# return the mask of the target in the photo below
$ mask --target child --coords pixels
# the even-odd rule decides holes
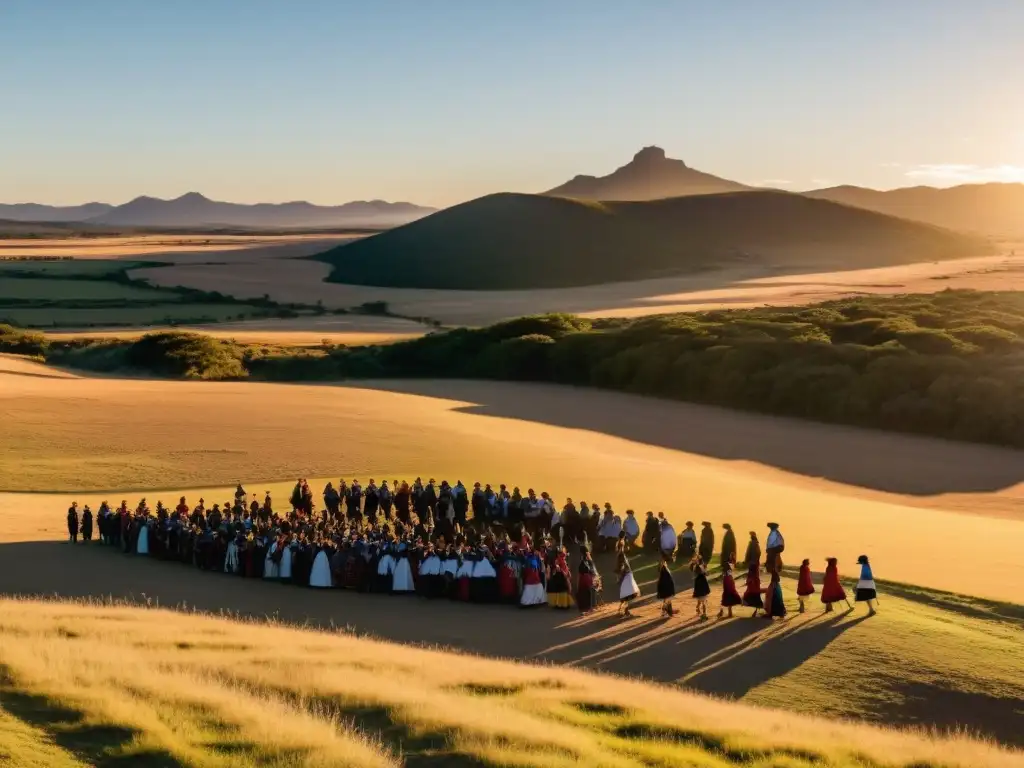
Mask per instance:
[[[872,571],[867,555],[862,555],[858,558],[858,562],[861,566],[861,572],[856,591],[855,602],[867,602],[869,610],[869,615],[874,615],[876,610],[872,603],[877,601],[877,594]]]
[[[826,560],[826,567],[821,598],[826,607],[825,612],[833,612],[833,604],[840,601],[845,601],[852,611],[852,606],[849,601],[846,593],[839,579],[837,564],[837,559],[833,557]]]
[[[732,619],[733,615],[732,610],[734,606],[741,605],[743,602],[737,590],[732,572],[732,565],[729,561],[723,564],[723,591],[721,608],[717,618],[723,618],[723,611],[728,611],[727,617]]]
[[[758,610],[764,609],[764,602],[762,596],[759,573],[760,571],[760,564],[759,560],[748,561],[748,571],[746,579],[745,591],[743,596],[742,601],[745,606],[754,608],[753,618],[757,616]]]
[[[662,609],[662,613],[669,617],[673,616],[674,612],[672,600],[676,592],[674,580],[669,567],[669,559],[662,553],[659,576],[657,584],[657,597],[663,601]]]
[[[811,579],[810,560],[805,558],[800,566],[798,579],[797,592],[799,603],[799,613],[804,613],[806,610],[805,600],[816,591]]]
[[[696,614],[701,622],[707,621],[707,599],[710,593],[710,586],[707,577],[707,571],[705,563],[702,557],[699,554],[691,564],[691,569],[694,573],[694,579],[693,596],[696,601]]]

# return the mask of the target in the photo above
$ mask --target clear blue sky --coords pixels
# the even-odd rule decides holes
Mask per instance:
[[[579,173],[605,174],[628,160],[643,144],[658,144],[692,166],[741,181],[801,188],[848,183],[887,187],[981,179],[1024,180],[1024,0],[800,0],[584,2],[580,0],[172,0],[0,0],[0,201],[82,202],[95,199],[118,203],[142,193],[169,198],[194,189],[216,198],[248,202],[308,199],[321,204],[376,197],[445,205],[498,190],[541,191]]]

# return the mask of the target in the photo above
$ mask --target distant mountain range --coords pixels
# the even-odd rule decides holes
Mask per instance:
[[[630,162],[606,176],[600,177],[581,175],[542,194],[579,199],[617,201],[641,201],[684,196],[749,191],[752,187],[690,168],[681,160],[667,158],[664,150],[656,146],[649,146],[639,150]]]
[[[407,223],[432,213],[435,209],[402,202],[392,203],[378,200],[352,202],[337,206],[319,206],[303,201],[274,204],[256,204],[250,205],[213,201],[198,193],[192,192],[171,200],[142,196],[120,206],[95,203],[72,207],[57,207],[34,204],[0,205],[0,219],[20,221],[70,221],[100,226],[167,227],[225,227],[266,228],[395,226]]]
[[[883,191],[853,186],[840,186],[806,192],[807,196],[945,227],[950,229],[1002,238],[1024,238],[1024,184],[1001,183],[963,185],[949,188],[920,186]]]

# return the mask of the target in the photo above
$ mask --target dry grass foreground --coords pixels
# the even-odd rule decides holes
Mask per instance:
[[[1024,756],[964,737],[938,737],[774,712],[625,680],[558,668],[518,665],[431,650],[401,647],[345,634],[316,632],[144,608],[3,600],[0,604],[0,758],[14,765],[305,766],[631,766],[786,767],[980,766],[999,768],[1024,765]]]

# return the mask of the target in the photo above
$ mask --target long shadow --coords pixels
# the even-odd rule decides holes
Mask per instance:
[[[792,419],[605,391],[558,385],[456,380],[392,380],[340,385],[375,389],[475,403],[456,409],[464,413],[537,422],[562,427],[601,433],[646,444],[731,461],[751,461],[802,475],[874,490],[920,496],[1002,490],[1024,481],[1024,451]]]
[[[14,717],[47,733],[57,745],[88,764],[102,768],[118,768],[132,766],[144,768],[185,768],[170,752],[158,750],[123,752],[132,742],[137,733],[134,729],[113,725],[85,724],[85,712],[70,708],[47,697],[19,690],[9,672],[0,665],[0,706]]]

